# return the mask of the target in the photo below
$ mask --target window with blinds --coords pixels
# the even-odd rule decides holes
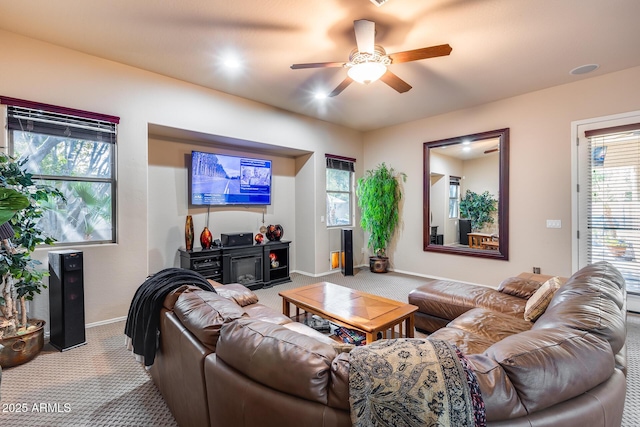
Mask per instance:
[[[353,175],[355,168],[355,159],[352,159],[326,154],[326,202],[327,208],[326,223],[328,227],[347,226],[352,226],[353,198]]]
[[[587,144],[583,160],[586,167],[583,174],[586,179],[587,189],[579,189],[583,199],[582,208],[586,213],[586,231],[587,236],[580,236],[583,246],[583,253],[588,264],[602,260],[609,261],[621,271],[626,280],[628,292],[640,294],[640,123],[595,130],[587,130],[584,134]]]
[[[9,146],[9,154],[15,158],[25,161],[24,166],[28,172],[32,173],[37,182],[45,183],[58,189],[64,194],[66,201],[39,200],[39,204],[45,211],[38,225],[49,236],[55,238],[58,244],[109,243],[116,241],[115,215],[116,173],[115,175],[117,124],[120,118],[94,113],[4,97],[0,97],[0,103],[6,105]]]
[[[450,176],[449,187],[449,218],[452,219],[459,218],[460,208],[460,182],[461,178],[454,176]]]

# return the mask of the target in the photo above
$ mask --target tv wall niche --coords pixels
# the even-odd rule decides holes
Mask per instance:
[[[199,151],[193,150],[191,156],[191,161],[189,171],[189,182],[190,204],[194,206],[267,205],[271,205],[272,160]]]

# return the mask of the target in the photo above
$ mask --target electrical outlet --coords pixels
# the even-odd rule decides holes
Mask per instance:
[[[540,267],[533,267],[533,273],[536,274],[540,274],[541,270]]]
[[[548,219],[547,221],[546,219],[546,227],[549,228],[561,228],[562,226],[561,220],[552,220]]]

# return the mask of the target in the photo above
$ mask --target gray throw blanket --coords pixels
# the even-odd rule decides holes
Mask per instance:
[[[349,387],[350,391],[351,419],[355,427],[378,426],[400,427],[439,426],[469,427],[486,425],[484,407],[475,376],[456,347],[444,341],[423,339],[394,339],[376,341],[368,345],[354,348],[350,353]]]

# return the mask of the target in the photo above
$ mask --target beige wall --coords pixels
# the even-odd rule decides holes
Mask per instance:
[[[0,95],[119,116],[117,177],[118,181],[117,208],[118,244],[83,246],[85,267],[85,303],[87,324],[126,316],[134,291],[149,274],[161,267],[177,265],[174,250],[185,243],[180,231],[187,213],[184,184],[186,169],[179,159],[166,166],[153,149],[162,145],[157,141],[148,141],[148,129],[150,124],[317,153],[308,163],[283,159],[278,161],[277,191],[291,192],[291,196],[284,207],[274,205],[265,221],[284,222],[287,235],[301,233],[302,238],[295,242],[295,259],[305,260],[304,271],[313,274],[322,274],[328,270],[329,232],[319,219],[324,213],[324,152],[358,158],[357,167],[361,175],[362,135],[355,131],[134,68],[6,32],[0,30]],[[237,221],[228,219],[233,213],[221,213],[221,220],[234,232],[256,224],[258,213],[237,210]],[[305,194],[313,203],[303,209],[304,219],[291,219],[297,208],[295,197],[303,192],[291,176],[301,171]],[[46,291],[32,303],[31,314],[48,320],[48,295]],[[165,150],[179,154],[187,148],[182,143],[164,145]],[[36,257],[46,262],[48,248],[37,250]],[[204,226],[203,213],[197,212],[196,227]],[[149,146],[153,152],[154,164],[149,165]],[[160,197],[159,192],[165,192],[167,197]],[[217,234],[223,231],[214,225]]]
[[[133,293],[146,276],[161,266],[178,265],[170,247],[184,245],[180,231],[187,204],[170,206],[157,193],[172,190],[171,198],[179,202],[186,171],[182,164],[162,165],[162,161],[148,163],[157,141],[149,141],[148,126],[153,124],[301,150],[315,154],[290,161],[282,158],[282,186],[292,193],[295,218],[276,209],[269,220],[285,222],[295,235],[295,269],[319,276],[328,270],[331,236],[321,218],[325,213],[324,153],[331,153],[356,158],[356,177],[383,161],[408,175],[402,209],[402,223],[396,241],[390,246],[394,269],[428,276],[443,277],[493,285],[505,277],[538,265],[544,273],[569,275],[571,269],[570,202],[570,121],[640,109],[640,100],[635,96],[640,90],[640,67],[414,122],[363,134],[358,132],[123,65],[0,31],[0,95],[120,116],[118,132],[118,244],[84,246],[87,323],[94,323],[125,316]],[[506,127],[511,128],[511,261],[505,262],[422,252],[422,142]],[[257,212],[238,212],[238,223],[226,218],[232,214],[222,213],[220,220],[236,231],[256,222]],[[32,314],[48,319],[47,291],[33,303]],[[359,248],[364,246],[362,233],[355,227],[356,265],[365,262]],[[545,219],[562,219],[563,229],[545,229]],[[39,249],[36,256],[46,262],[47,249]],[[180,152],[186,146],[166,146],[169,151]],[[203,213],[197,212],[199,222]]]
[[[530,270],[534,266],[540,267],[543,273],[566,275],[571,274],[571,157],[572,143],[570,138],[572,121],[636,110],[640,109],[640,68],[637,67],[475,107],[366,133],[365,138],[365,168],[369,168],[382,161],[407,174],[405,201],[402,213],[402,227],[397,236],[397,245],[391,254],[396,270],[437,277],[442,277],[496,286],[503,278]],[[511,131],[510,172],[510,261],[488,260],[422,251],[422,146],[423,142],[509,127]],[[546,219],[561,219],[562,229],[546,229]]]

